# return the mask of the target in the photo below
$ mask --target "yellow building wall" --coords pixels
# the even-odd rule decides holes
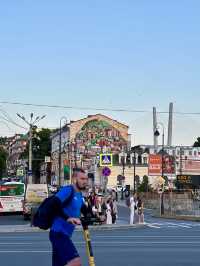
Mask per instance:
[[[114,167],[110,167],[111,171],[111,175],[108,178],[108,187],[115,187],[117,184],[117,177],[118,175],[122,175],[122,166],[112,166]],[[126,167],[124,172],[125,178],[125,185],[129,185],[132,187],[133,187],[134,179],[134,167],[128,168],[130,167]],[[148,167],[146,166],[136,166],[136,175],[139,175],[141,182],[144,175],[148,175]],[[101,174],[102,169],[99,169],[99,170]]]

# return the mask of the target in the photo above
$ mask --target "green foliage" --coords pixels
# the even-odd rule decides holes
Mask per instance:
[[[5,145],[6,141],[7,141],[7,137],[0,137],[0,145]]]
[[[164,186],[168,186],[168,183],[169,181],[167,176],[163,176],[163,177],[165,181]]]
[[[149,183],[149,181],[148,176],[144,175],[143,177],[143,181],[142,182],[139,186],[138,188],[138,192],[145,192],[152,191],[152,189]]]
[[[2,178],[6,173],[6,165],[7,155],[6,151],[2,148],[0,148],[0,178]]]
[[[196,140],[193,146],[196,147],[200,147],[200,136],[199,138],[198,136],[197,141]]]
[[[114,154],[113,157],[113,165],[118,165],[119,163],[119,155],[118,154]]]
[[[42,162],[44,162],[45,156],[50,156],[51,154],[51,141],[50,136],[52,132],[50,129],[44,129],[44,128],[38,132],[34,128],[33,133],[32,148],[33,154],[32,152],[33,158],[33,166],[32,164],[33,170],[33,175],[37,178],[35,179],[39,179],[40,175],[40,167]],[[21,156],[21,158],[26,159],[28,159],[29,149],[28,143],[26,149],[24,152]]]

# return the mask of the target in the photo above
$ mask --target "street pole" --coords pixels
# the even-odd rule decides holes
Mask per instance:
[[[164,130],[165,132],[164,128],[164,124],[160,122],[156,124],[158,125],[156,126],[161,125],[162,127],[162,152],[161,171],[162,179],[164,179]],[[164,185],[162,185],[162,190],[160,194],[160,214],[161,216],[164,215]],[[154,134],[157,138],[160,134],[157,128],[156,131],[155,130]]]
[[[29,175],[29,183],[32,184],[33,180],[32,176],[31,172],[32,174],[32,125],[30,125],[29,134],[29,165],[28,169]]]
[[[136,153],[134,148],[134,195],[136,191],[136,184],[135,180],[136,174]]]
[[[123,178],[124,178],[125,172],[125,155],[123,151],[122,164],[122,174]],[[124,188],[123,187],[124,183],[124,179],[122,181],[122,183],[121,196],[121,200],[125,199],[124,198],[124,190],[123,192]]]
[[[61,120],[60,118],[60,122],[59,135],[59,174],[58,172],[59,180],[59,188],[61,185]]]
[[[58,169],[59,167],[58,171],[59,183],[59,188],[61,185],[61,167],[62,151],[62,121],[64,118],[66,123],[67,119],[66,117],[62,117],[60,118],[59,133],[59,149],[58,164]]]
[[[162,177],[164,180],[164,126],[163,126],[162,141]],[[161,197],[161,215],[164,215],[164,185],[163,185]]]
[[[35,127],[37,123],[46,117],[46,115],[41,116],[43,117],[37,116],[34,121],[33,117],[34,119],[34,115],[32,112],[30,115],[30,121],[27,120],[24,116],[17,113],[17,116],[25,122],[29,127],[29,154],[28,163],[29,167],[28,168],[28,178],[27,183],[28,183],[32,184],[33,180],[32,171],[32,143],[33,135],[33,131],[34,125]]]

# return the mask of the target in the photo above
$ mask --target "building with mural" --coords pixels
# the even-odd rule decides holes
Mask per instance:
[[[63,126],[61,130],[58,129],[52,136],[52,172],[54,176],[59,177],[59,147],[61,151],[61,179],[64,180],[66,166],[69,166],[69,168],[76,166],[80,166],[89,172],[94,172],[96,171],[95,167],[97,167],[100,153],[111,153],[114,155],[118,154],[124,150],[128,150],[129,139],[128,130],[128,126],[110,118],[104,115],[98,114],[94,115],[91,115],[86,118],[75,121],[71,121],[70,123]]]

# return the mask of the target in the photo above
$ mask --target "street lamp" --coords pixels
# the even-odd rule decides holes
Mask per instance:
[[[136,189],[136,180],[135,182],[136,176],[136,149],[137,151],[140,147],[140,145],[138,145],[133,147],[132,146],[131,151],[133,151],[134,156],[133,159],[134,173],[134,178],[133,185],[134,193],[135,195]]]
[[[61,185],[61,154],[62,138],[62,120],[65,120],[65,125],[67,122],[67,118],[63,116],[63,117],[60,118],[59,134],[59,176],[58,174],[59,178],[59,188]]]
[[[17,116],[25,122],[29,127],[29,164],[28,171],[29,179],[29,183],[31,184],[33,180],[32,179],[32,144],[33,134],[33,130],[36,126],[36,122],[37,123],[46,117],[46,115],[41,116],[43,117],[37,116],[35,120],[33,120],[34,115],[32,112],[30,115],[30,121],[29,121],[22,115],[18,113],[17,112]]]
[[[163,180],[164,178],[164,140],[165,128],[163,123],[159,122],[158,124],[157,122],[156,128],[156,132],[155,130],[154,134],[157,138],[160,134],[159,129],[159,124],[162,128],[162,166],[161,164],[162,168],[161,167],[162,175],[161,173]],[[160,202],[160,214],[163,215],[164,215],[164,198],[163,200],[164,195],[163,190],[164,190],[164,186],[163,184],[162,193],[159,195],[161,195]]]

